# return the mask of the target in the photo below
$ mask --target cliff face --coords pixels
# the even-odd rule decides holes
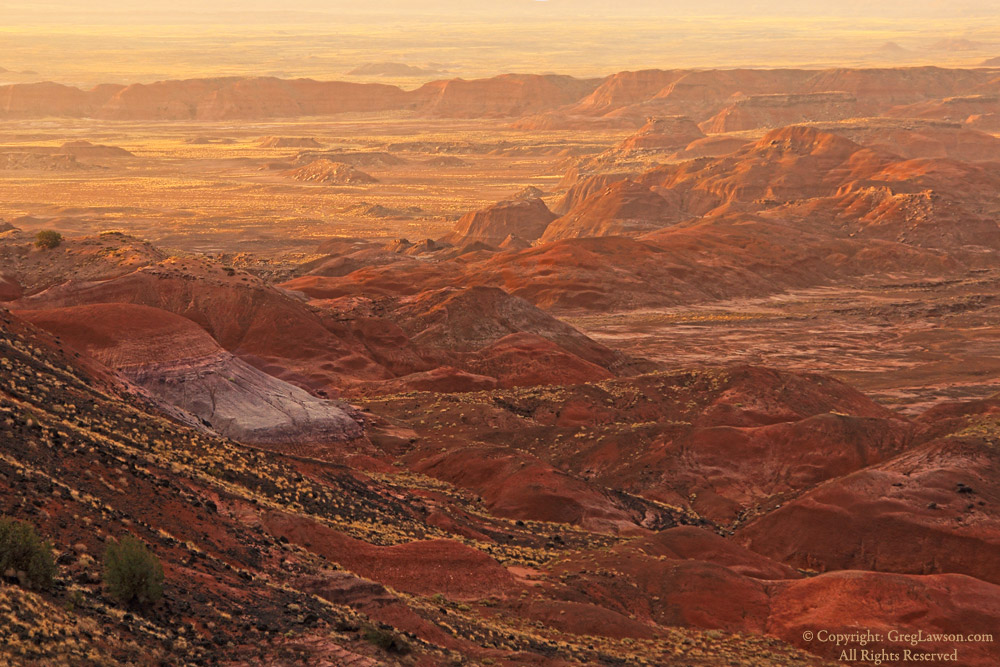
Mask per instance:
[[[430,83],[414,91],[406,91],[391,85],[317,81],[305,79],[286,80],[269,77],[176,80],[124,86],[100,86],[88,91],[53,83],[33,84],[13,84],[0,87],[0,115],[9,118],[26,118],[52,116],[101,118],[123,120],[219,120],[331,115],[340,113],[409,110],[437,117],[505,117],[558,107],[574,102],[592,91],[598,82],[554,75],[511,75],[479,80],[448,80]]]
[[[876,109],[871,103],[861,104],[853,94],[836,92],[805,94],[774,94],[749,96],[733,103],[711,118],[699,124],[699,128],[707,133],[715,134],[748,130],[765,127],[777,127],[804,122],[834,120],[845,118],[866,116]]]
[[[488,79],[467,81],[462,79],[446,80],[427,84],[412,93],[412,98],[418,101],[418,111],[422,114],[439,117],[510,117],[540,112],[573,103],[594,89],[599,81],[576,79],[568,76],[507,74]]]

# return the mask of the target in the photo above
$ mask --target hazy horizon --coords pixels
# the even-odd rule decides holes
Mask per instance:
[[[176,0],[169,8],[139,9],[125,0],[98,0],[82,8],[75,2],[44,0],[40,2],[9,2],[0,7],[0,69],[0,83],[50,80],[81,86],[225,75],[258,75],[380,81],[412,88],[432,79],[453,77],[478,78],[509,72],[557,72],[582,77],[598,77],[629,69],[705,67],[797,67],[937,65],[970,68],[1000,54],[1000,19],[1000,10],[986,2],[975,0],[870,3],[852,0],[818,8],[787,0],[634,1],[621,4],[601,0],[411,1],[386,0],[376,5],[306,0],[292,4],[268,0]],[[361,64],[382,62],[403,63],[416,68],[407,75],[356,76],[349,73]]]

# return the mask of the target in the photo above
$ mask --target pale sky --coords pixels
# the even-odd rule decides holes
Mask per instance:
[[[491,16],[524,17],[533,16],[575,18],[599,16],[702,16],[712,14],[750,18],[764,16],[827,17],[834,16],[931,18],[992,17],[1000,15],[1000,4],[995,0],[835,0],[820,3],[807,0],[406,0],[374,0],[370,2],[335,0],[171,0],[157,8],[151,8],[150,3],[131,0],[9,0],[0,4],[0,17],[10,20],[25,21],[33,20],[60,21],[104,18],[109,14],[125,17],[150,16],[184,18],[221,12],[237,14],[226,18],[239,21],[239,16],[259,12],[343,14],[440,15],[455,17]]]
[[[582,77],[602,77],[622,70],[706,67],[842,67],[934,65],[971,68],[1000,55],[1000,0],[737,0],[170,0],[160,3],[130,0],[0,0],[0,84],[49,80],[84,87],[105,83],[130,83],[205,76],[247,76],[306,77],[325,80],[361,80],[350,72],[367,63],[402,63],[414,67],[405,74],[366,79],[412,88],[435,78],[476,78],[511,72],[557,72]]]

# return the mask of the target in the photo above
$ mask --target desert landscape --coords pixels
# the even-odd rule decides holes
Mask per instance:
[[[61,21],[16,2],[9,10],[10,66],[0,74],[0,662],[13,665],[647,666],[996,665],[1000,662],[1000,63],[1000,41],[986,27],[942,37],[919,16],[861,24],[840,52],[827,41],[851,28],[846,18],[733,20],[730,67],[672,57],[678,66],[594,71],[593,59],[547,51],[534,71],[514,69],[538,48],[520,16],[463,35],[486,50],[457,67],[431,40],[365,59],[360,35],[385,17],[346,18],[340,55],[306,56],[302,40],[327,33],[322,20],[262,38],[263,14],[241,19],[227,48],[219,16],[163,25],[116,79],[94,41],[106,32],[110,50],[146,34],[139,24]],[[606,25],[637,32],[634,49],[608,50],[603,68],[656,55],[638,25],[654,3],[639,3]],[[470,17],[401,17],[394,25],[455,35]],[[83,49],[76,60],[41,48],[64,31]],[[512,30],[510,69],[489,48]],[[691,14],[677,28],[684,44],[707,17]],[[788,31],[765,51],[763,24]],[[234,68],[265,52],[283,64]],[[806,57],[795,54],[810,33],[824,36]],[[160,78],[152,61],[182,51]],[[595,18],[581,42],[605,39]],[[913,46],[866,46],[887,36]],[[553,1],[534,30],[558,18]]]

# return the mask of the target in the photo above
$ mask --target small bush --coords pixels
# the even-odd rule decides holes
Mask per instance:
[[[62,243],[63,239],[61,234],[52,230],[42,230],[37,233],[35,245],[40,248],[51,249],[58,247]]]
[[[104,580],[112,595],[122,603],[144,605],[154,603],[162,597],[164,574],[159,560],[146,546],[142,541],[132,536],[125,536],[120,541],[110,543],[106,550],[104,561]]]
[[[10,569],[16,572],[25,572],[28,585],[39,588],[47,588],[51,586],[56,569],[49,542],[43,541],[31,524],[4,516],[0,518],[0,574]]]
[[[411,650],[411,648],[404,638],[392,630],[379,628],[372,625],[366,625],[362,632],[362,638],[366,641],[380,648],[385,651],[395,653],[401,655],[407,655]]]
[[[64,607],[67,611],[72,612],[78,608],[82,607],[86,601],[86,598],[80,590],[74,590],[69,595],[65,603]]]

